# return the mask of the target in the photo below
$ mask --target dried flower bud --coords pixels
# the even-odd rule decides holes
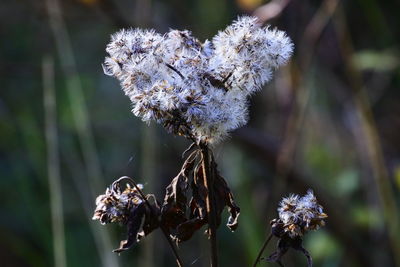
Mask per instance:
[[[214,143],[220,140],[233,130],[247,123],[248,104],[247,99],[250,94],[260,89],[263,84],[270,80],[273,70],[286,63],[292,54],[293,46],[290,40],[283,32],[259,25],[256,18],[243,16],[214,37],[211,42],[206,40],[203,44],[187,31],[171,30],[163,36],[152,30],[133,29],[120,31],[112,36],[106,50],[109,55],[105,60],[103,67],[105,74],[116,77],[121,83],[122,88],[133,104],[132,112],[146,122],[154,120],[165,126],[167,130],[175,134],[182,135],[200,142]]]

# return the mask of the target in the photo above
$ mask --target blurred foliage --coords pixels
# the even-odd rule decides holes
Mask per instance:
[[[400,266],[399,198],[400,182],[400,57],[400,22],[398,18],[399,2],[394,0],[325,1],[197,0],[61,0],[61,9],[77,70],[75,77],[63,64],[67,51],[58,51],[50,22],[47,1],[3,0],[0,10],[0,65],[2,89],[0,96],[0,193],[2,197],[0,220],[0,250],[1,266],[54,266],[53,238],[47,165],[43,95],[42,62],[45,57],[54,57],[57,121],[67,266],[106,266],[101,243],[115,249],[125,233],[117,226],[98,227],[91,220],[95,194],[100,194],[114,179],[127,174],[145,185],[145,193],[154,192],[158,199],[162,198],[165,185],[178,173],[182,162],[181,153],[189,144],[181,138],[167,135],[161,127],[145,125],[131,114],[129,99],[123,95],[116,80],[103,75],[101,65],[110,34],[122,27],[152,27],[163,33],[169,28],[189,29],[203,39],[210,38],[238,15],[274,8],[276,16],[266,22],[288,32],[296,46],[294,58],[264,90],[251,99],[250,122],[217,148],[216,156],[242,210],[239,229],[233,234],[222,225],[218,232],[221,266],[250,266],[269,229],[269,220],[276,217],[276,208],[280,198],[291,192],[303,194],[307,188],[312,188],[330,216],[324,229],[305,236],[305,245],[314,257],[315,266]],[[109,258],[118,266],[174,266],[174,260],[161,233],[155,232],[152,237],[119,257]],[[189,242],[180,245],[181,254],[187,266],[208,266],[208,242],[199,234]],[[74,111],[83,107],[88,110],[89,127],[81,133],[77,126]],[[306,266],[305,258],[293,252],[284,259],[287,266]],[[68,95],[78,80],[84,97],[75,100]],[[89,172],[92,160],[98,160],[100,177],[92,177]],[[94,143],[96,153],[87,159],[86,139]],[[112,234],[110,243],[101,236],[100,231]],[[274,266],[263,261],[260,266]],[[265,255],[274,250],[271,244]]]

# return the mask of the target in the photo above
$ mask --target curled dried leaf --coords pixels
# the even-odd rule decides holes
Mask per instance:
[[[228,207],[228,211],[230,215],[228,219],[227,226],[231,231],[235,231],[238,226],[238,218],[240,214],[240,208],[236,204],[234,200],[232,192],[228,186],[226,181],[218,172],[215,162],[213,163],[214,167],[215,177],[214,186],[215,198],[216,206],[218,211],[218,215],[217,222],[220,222],[221,213],[222,213],[225,207]]]
[[[206,224],[206,220],[198,217],[191,219],[179,225],[178,225],[176,233],[174,237],[175,241],[180,242],[186,241],[190,239],[196,231],[200,229],[202,226]]]
[[[141,234],[144,236],[146,236],[156,229],[160,226],[160,215],[161,213],[160,208],[156,200],[154,195],[149,195],[146,197],[147,201],[145,219],[142,228],[143,230]],[[150,204],[149,198],[153,198],[154,202]]]
[[[192,171],[194,167],[195,159],[197,152],[198,151],[194,151],[186,160],[180,172],[172,181],[166,188],[166,193],[163,204],[161,210],[161,218],[163,226],[169,229],[174,229],[180,224],[187,220],[186,216],[187,202],[187,194],[189,179],[189,175]]]
[[[122,252],[130,248],[136,243],[137,243],[138,237],[138,233],[140,229],[143,218],[145,215],[146,208],[144,203],[141,203],[140,205],[135,208],[137,209],[132,210],[127,222],[128,237],[126,240],[122,240],[120,243],[120,247],[117,249],[113,250],[113,252],[118,253]]]

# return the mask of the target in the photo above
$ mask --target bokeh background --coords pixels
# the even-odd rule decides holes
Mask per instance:
[[[38,1],[2,0],[0,7],[0,173],[0,252],[1,266],[93,266],[112,267],[135,266],[174,266],[174,259],[163,235],[158,230],[129,251],[117,256],[111,252],[125,236],[125,229],[116,225],[103,226],[91,220],[95,196],[103,192],[112,181],[123,175],[130,175],[145,186],[145,193],[154,193],[159,200],[163,198],[165,185],[177,174],[182,163],[181,154],[190,143],[182,138],[170,136],[158,125],[146,125],[130,113],[130,101],[120,90],[117,80],[104,75],[101,66],[110,35],[122,27],[150,27],[164,33],[170,28],[189,29],[202,40],[209,39],[240,14],[254,14],[267,23],[286,31],[295,44],[295,53],[290,63],[276,73],[272,82],[251,99],[250,122],[217,147],[215,152],[222,174],[226,177],[241,208],[240,227],[232,234],[223,224],[218,231],[221,266],[250,266],[269,231],[269,221],[277,216],[276,209],[281,197],[292,192],[302,194],[309,188],[313,189],[329,216],[326,227],[304,237],[305,246],[311,253],[317,266],[400,266],[400,223],[399,219],[400,161],[400,2],[396,0],[325,0],[321,1],[279,0],[163,0],[46,0]],[[193,239],[180,245],[180,252],[186,266],[208,266],[208,242],[200,230]],[[306,266],[306,259],[299,253],[289,252],[284,260],[285,266]],[[267,247],[266,256],[274,250],[275,240]],[[261,266],[277,266],[262,261]]]

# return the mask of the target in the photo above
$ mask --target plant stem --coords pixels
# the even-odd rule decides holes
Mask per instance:
[[[261,259],[261,257],[264,251],[272,237],[272,232],[267,238],[264,243],[262,247],[259,252],[255,262],[253,265],[253,267],[256,267],[258,263]]]
[[[183,265],[182,261],[174,244],[171,239],[171,238],[168,233],[164,228],[165,227],[161,227],[161,229],[171,248],[175,257],[176,261],[178,267],[183,267]]]
[[[208,146],[205,144],[200,144],[200,146],[202,157],[202,164],[204,180],[204,184],[207,189],[208,195],[207,193],[206,203],[208,219],[210,244],[211,246],[211,267],[218,267],[217,240],[217,234],[215,206],[214,191],[214,176],[215,172],[210,169],[214,167],[214,165],[210,163],[210,152]]]

